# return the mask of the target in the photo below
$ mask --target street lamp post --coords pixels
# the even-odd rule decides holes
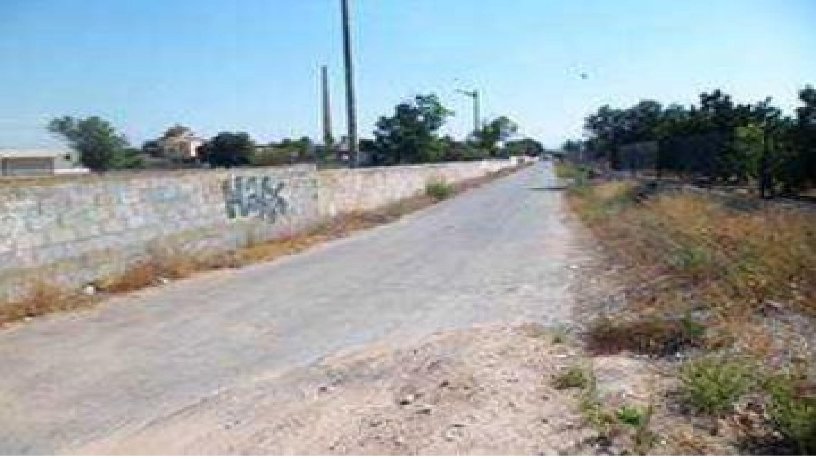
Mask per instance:
[[[479,131],[480,125],[480,112],[479,114],[480,106],[479,94],[478,90],[467,91],[465,90],[458,90],[456,91],[473,99],[473,115],[474,129],[473,131],[474,135]]]

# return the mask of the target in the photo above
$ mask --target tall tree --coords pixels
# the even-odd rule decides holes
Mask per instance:
[[[48,126],[48,130],[63,137],[73,149],[80,153],[80,162],[86,167],[94,171],[104,171],[119,167],[123,164],[133,165],[132,154],[126,150],[128,143],[125,137],[121,134],[108,122],[99,117],[95,116],[82,119],[69,116],[53,119]]]
[[[506,116],[500,116],[485,124],[480,130],[475,133],[475,139],[477,144],[481,148],[490,152],[491,156],[497,156],[500,151],[499,143],[507,140],[517,132],[518,126]]]
[[[398,104],[395,108],[394,115],[381,117],[376,124],[374,144],[375,149],[374,162],[380,164],[395,164],[427,162],[440,160],[443,152],[443,145],[438,136],[438,130],[444,125],[446,118],[453,113],[443,106],[435,94],[415,96],[412,100]]]
[[[179,124],[175,124],[166,130],[162,137],[164,139],[182,136],[186,134],[192,134],[192,130],[185,126]]]
[[[505,150],[508,155],[518,155],[537,156],[544,153],[544,148],[542,144],[534,139],[527,137],[526,138],[506,142],[505,146]]]
[[[791,189],[797,189],[816,186],[816,90],[811,84],[799,91],[800,106],[796,110],[796,119],[790,123],[792,127],[788,129],[792,152],[787,162],[787,174],[790,178]]]
[[[200,158],[214,167],[232,167],[248,165],[251,157],[255,148],[254,143],[246,132],[240,132],[236,133],[228,132],[221,132],[200,147],[197,152]]]

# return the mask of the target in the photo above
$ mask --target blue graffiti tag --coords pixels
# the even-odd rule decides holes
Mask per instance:
[[[283,182],[274,183],[271,177],[262,177],[259,182],[259,177],[252,176],[248,177],[235,177],[230,181],[225,181],[223,185],[227,215],[230,219],[253,216],[274,223],[280,215],[285,215],[288,211],[288,204],[281,194],[284,187]]]

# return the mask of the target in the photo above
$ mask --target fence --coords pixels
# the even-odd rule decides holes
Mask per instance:
[[[713,180],[740,174],[729,163],[729,153],[733,152],[733,137],[722,131],[712,131],[710,132],[680,137],[672,137],[659,141],[638,142],[621,146],[617,151],[618,158],[617,169],[629,171],[633,173],[640,171],[650,171],[659,176],[666,172],[689,179],[704,180]]]

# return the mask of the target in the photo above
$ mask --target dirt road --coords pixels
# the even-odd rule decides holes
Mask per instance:
[[[555,180],[550,164],[542,163],[385,226],[317,247],[301,254],[238,270],[216,272],[112,300],[91,311],[45,317],[0,332],[0,453],[47,453],[73,450],[140,431],[228,389],[305,365],[333,352],[376,341],[408,342],[438,331],[468,327],[479,323],[535,321],[549,326],[570,320],[570,265],[576,262],[575,238],[567,219],[560,194],[549,189]]]

